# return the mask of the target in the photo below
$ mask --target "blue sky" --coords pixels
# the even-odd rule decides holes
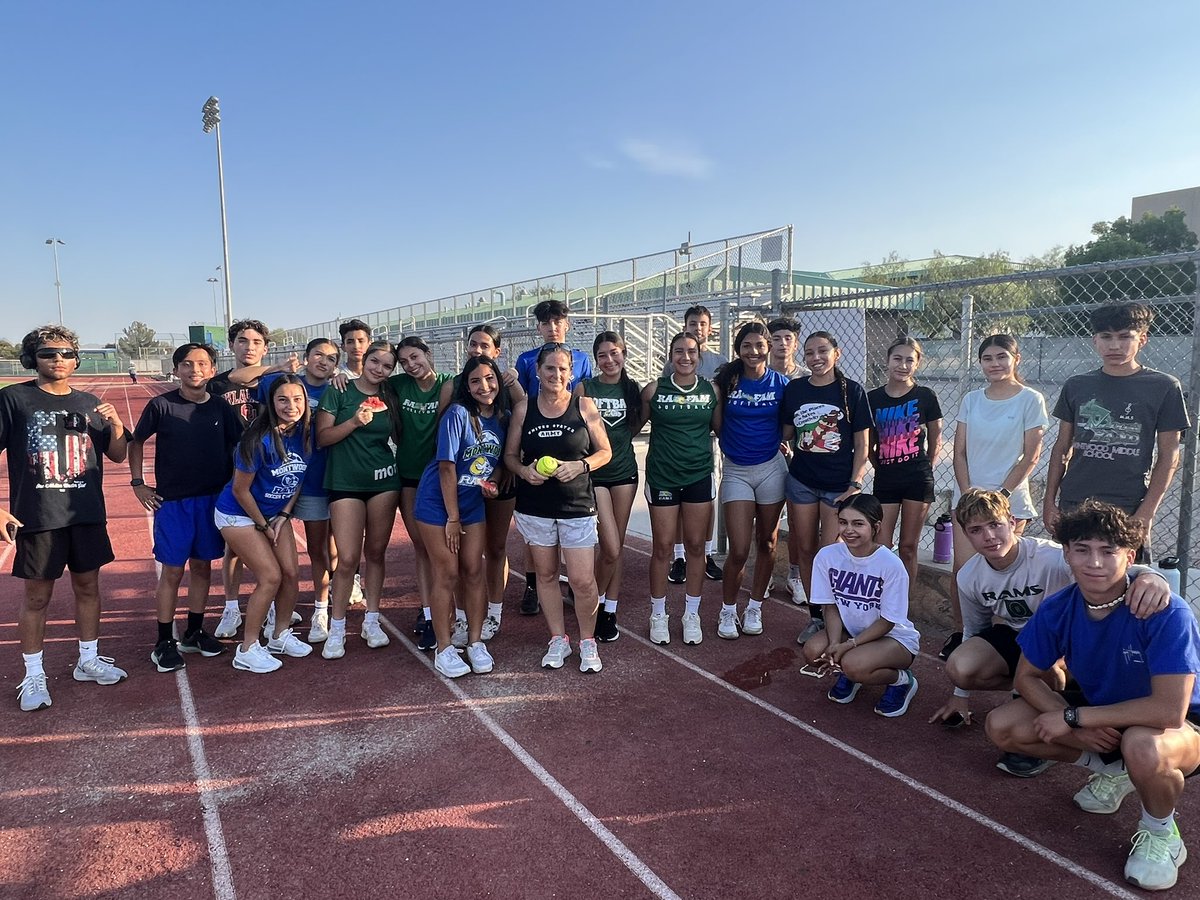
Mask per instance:
[[[135,318],[169,333],[213,316],[209,278],[221,262],[214,141],[202,132],[200,109],[209,94],[220,96],[235,312],[284,328],[675,247],[690,231],[697,242],[795,223],[797,268],[831,270],[885,257],[1006,250],[1017,258],[1087,239],[1091,222],[1128,214],[1132,195],[1200,185],[1200,86],[1193,61],[1200,6],[1189,3],[713,3],[457,3],[64,2],[0,6],[5,113],[0,133],[0,336],[12,339],[57,314],[48,236],[59,237],[65,319],[89,341],[105,341]]]

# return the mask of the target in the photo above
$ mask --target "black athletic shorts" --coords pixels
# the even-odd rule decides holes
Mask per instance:
[[[711,502],[714,497],[714,483],[715,479],[713,475],[707,475],[703,478],[686,486],[678,488],[655,488],[648,484],[645,488],[645,495],[649,505],[663,507],[679,506],[684,503],[704,503]]]
[[[932,503],[935,498],[934,481],[931,473],[919,471],[908,477],[893,477],[885,469],[876,473],[872,490],[877,499],[883,504],[899,504],[905,501]]]
[[[613,481],[604,481],[593,478],[593,488],[609,488],[630,485],[636,487],[639,481],[639,474],[635,471],[631,476]]]
[[[57,580],[67,568],[73,573],[92,572],[115,559],[105,524],[71,525],[64,528],[32,533],[18,530],[12,575],[19,578],[34,580]]]
[[[1017,632],[1011,626],[1002,624],[991,624],[973,636],[983,639],[1001,656],[1008,668],[1008,674],[1010,678],[1014,677],[1021,654],[1021,650],[1017,642]]]

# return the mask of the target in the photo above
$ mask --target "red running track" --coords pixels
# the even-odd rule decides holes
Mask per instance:
[[[651,645],[645,638],[647,545],[629,541],[621,640],[601,647],[605,670],[597,675],[537,668],[547,635],[542,620],[516,614],[521,579],[513,578],[502,632],[490,645],[498,664],[494,674],[448,681],[436,675],[407,634],[417,603],[411,546],[397,519],[383,605],[393,642],[372,652],[355,635],[360,612],[352,614],[346,658],[326,662],[316,653],[266,677],[233,671],[229,656],[190,660],[186,671],[160,676],[147,659],[155,636],[149,522],[129,491],[126,466],[108,466],[106,492],[118,561],[103,571],[102,650],[131,673],[113,688],[73,682],[75,635],[66,585],[58,590],[48,629],[47,664],[54,706],[34,714],[20,713],[13,696],[21,674],[15,625],[20,583],[0,578],[0,683],[7,692],[0,706],[0,896],[29,898],[141,897],[166,891],[174,898],[306,896],[709,897],[1056,897],[1136,896],[1120,875],[1138,810],[1133,798],[1117,816],[1088,816],[1069,803],[1085,772],[1061,765],[1028,782],[1002,774],[978,726],[954,734],[924,723],[948,692],[939,661],[926,653],[916,663],[921,688],[907,717],[889,721],[873,714],[874,691],[841,708],[823,698],[829,683],[802,677],[795,638],[806,615],[781,599],[768,602],[764,635],[723,642],[714,635],[720,585],[705,585],[705,641],[697,647]],[[94,387],[132,422],[157,385],[114,384]],[[1185,795],[1180,811],[1185,839],[1195,800]],[[676,628],[682,597],[671,596]],[[1185,865],[1181,892],[1194,877]]]

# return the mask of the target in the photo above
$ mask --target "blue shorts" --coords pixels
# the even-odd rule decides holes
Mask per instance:
[[[211,560],[220,558],[224,555],[225,543],[214,521],[214,513],[218,494],[164,502],[154,514],[154,557],[160,564],[182,568],[190,559]]]
[[[826,491],[811,488],[801,482],[789,473],[785,482],[785,492],[787,500],[793,503],[801,505],[808,505],[820,502],[831,508],[836,508],[836,499],[843,491]]]
[[[294,506],[292,512],[295,519],[302,522],[315,521],[326,521],[330,519],[328,494],[318,496],[301,493]]]

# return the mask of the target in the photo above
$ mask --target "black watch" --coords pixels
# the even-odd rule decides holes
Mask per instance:
[[[863,486],[862,482],[858,481],[850,481],[848,484],[849,487],[854,489],[861,492]]]
[[[1079,708],[1070,705],[1063,710],[1063,717],[1066,724],[1073,729],[1077,729],[1081,727],[1079,720]]]
[[[591,472],[591,467],[587,460],[583,459],[581,460],[586,474]]]
[[[137,487],[145,485],[145,481],[140,478],[135,478],[130,481],[131,487]]]
[[[270,523],[260,524],[255,523],[254,528],[261,533],[267,533],[270,529]]]
[[[1005,498],[1011,497],[1011,490],[1003,487],[998,490]]]

